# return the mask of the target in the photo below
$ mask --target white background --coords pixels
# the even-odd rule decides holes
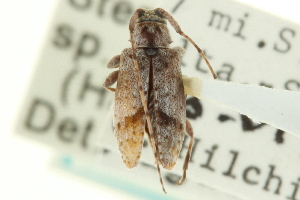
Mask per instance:
[[[77,177],[60,173],[49,169],[49,164],[53,151],[45,146],[17,137],[13,135],[14,125],[18,111],[22,102],[22,97],[25,96],[26,88],[31,80],[32,72],[35,66],[43,37],[47,30],[48,25],[55,8],[55,0],[14,0],[4,1],[0,1],[0,23],[1,27],[0,38],[0,90],[1,94],[0,103],[0,109],[1,113],[0,118],[0,156],[2,160],[0,167],[0,181],[1,186],[0,199],[110,199],[124,199],[126,197],[113,193],[111,189]],[[270,1],[264,0],[238,0],[293,21],[300,23],[300,2],[295,0],[273,1],[270,5]]]

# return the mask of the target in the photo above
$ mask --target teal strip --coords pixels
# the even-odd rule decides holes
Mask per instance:
[[[178,200],[180,199],[173,197],[175,196],[170,196],[170,194],[164,194],[162,190],[160,194],[156,192],[150,190],[146,188],[139,185],[133,184],[129,182],[127,182],[121,179],[102,172],[85,167],[78,167],[71,156],[63,156],[59,158],[59,167],[60,167],[65,170],[97,182],[128,193],[143,199],[148,200]]]

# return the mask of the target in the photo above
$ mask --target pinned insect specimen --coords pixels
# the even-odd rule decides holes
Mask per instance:
[[[114,129],[120,151],[124,164],[129,168],[133,168],[138,164],[141,154],[145,132],[149,137],[155,158],[161,184],[164,192],[166,193],[162,181],[159,165],[166,169],[171,170],[176,163],[180,151],[182,146],[185,133],[190,136],[190,141],[183,167],[183,176],[178,182],[179,186],[184,182],[193,145],[193,130],[191,124],[186,118],[186,99],[180,66],[181,64],[181,57],[185,51],[182,47],[170,48],[171,39],[167,25],[167,20],[177,32],[192,43],[206,62],[214,78],[218,78],[217,77],[201,49],[183,32],[178,24],[170,14],[160,7],[153,10],[137,9],[131,18],[129,26],[132,48],[125,48],[121,54],[114,57],[107,64],[108,68],[119,68],[119,70],[112,72],[107,78],[103,85],[107,89],[115,93],[114,116]],[[117,81],[117,88],[110,87]]]

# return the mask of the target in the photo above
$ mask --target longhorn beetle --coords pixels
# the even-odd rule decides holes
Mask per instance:
[[[193,144],[193,130],[190,123],[186,118],[186,99],[180,66],[181,64],[181,57],[185,51],[182,47],[169,48],[169,44],[172,42],[167,25],[167,20],[177,32],[192,43],[206,62],[215,80],[217,77],[201,49],[183,32],[178,24],[168,12],[161,8],[157,8],[153,10],[137,9],[131,18],[129,24],[131,48],[124,49],[122,53],[112,58],[107,65],[108,68],[119,68],[119,70],[112,72],[106,79],[103,85],[105,88],[115,93],[114,116],[114,130],[115,134],[123,161],[127,168],[131,168],[135,167],[139,161],[142,149],[145,132],[149,137],[155,158],[158,172],[163,191],[166,193],[161,176],[159,165],[166,169],[171,170],[175,164],[182,146],[185,133],[190,136],[190,141],[183,167],[183,177],[177,182],[180,186],[185,180]],[[110,87],[117,81],[117,88]]]

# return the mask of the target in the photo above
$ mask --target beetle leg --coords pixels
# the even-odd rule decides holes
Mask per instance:
[[[116,88],[111,88],[110,86],[114,84],[117,80],[118,78],[119,70],[118,70],[116,71],[115,71],[110,74],[109,75],[106,79],[104,83],[103,84],[103,85],[106,89],[111,91],[114,92],[115,92]]]
[[[188,168],[188,166],[191,155],[194,139],[194,136],[193,129],[189,121],[186,118],[186,132],[189,136],[190,137],[190,141],[187,153],[185,159],[183,167],[183,175],[181,179],[176,183],[179,185],[180,185],[185,181],[186,177],[186,171]]]
[[[115,56],[112,58],[110,60],[107,64],[106,67],[111,69],[112,68],[118,68],[120,64],[120,55],[116,55],[118,56]]]

